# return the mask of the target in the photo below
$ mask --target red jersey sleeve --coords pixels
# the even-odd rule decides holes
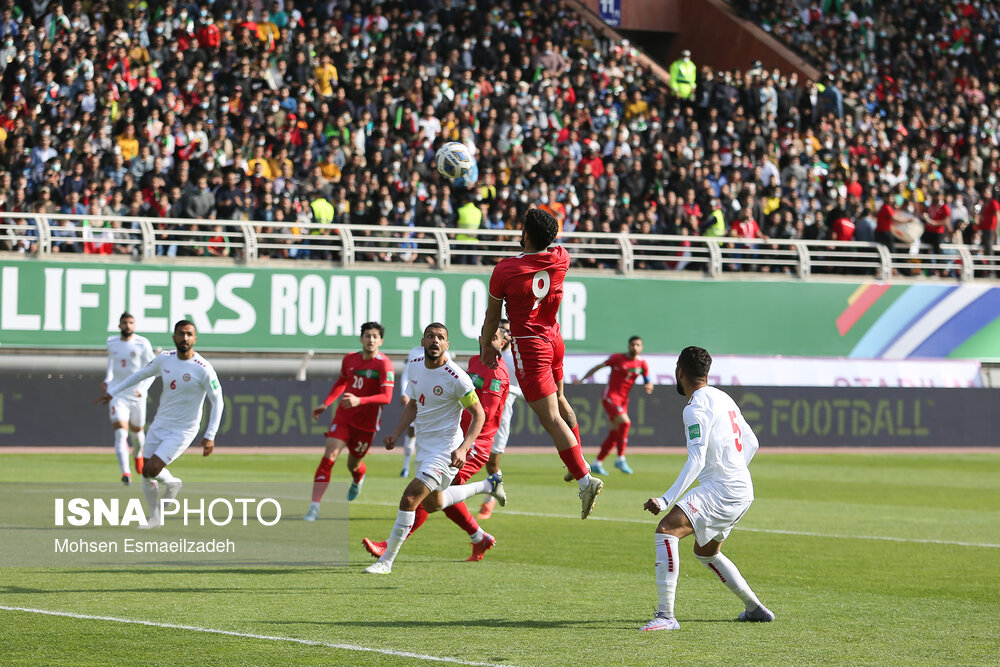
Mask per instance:
[[[648,363],[643,359],[642,366],[642,374],[645,382],[649,382],[650,373]]]
[[[504,289],[504,285],[506,281],[504,277],[505,271],[505,264],[500,261],[495,267],[491,275],[488,288],[489,296],[499,300],[503,300],[505,296]]]
[[[348,365],[349,356],[345,356],[342,361],[340,375],[328,395],[324,401],[324,405],[329,406],[343,393],[348,383],[347,378],[349,374]]]

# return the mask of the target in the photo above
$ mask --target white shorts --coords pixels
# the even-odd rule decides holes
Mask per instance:
[[[696,487],[680,499],[676,504],[687,516],[693,527],[697,544],[703,546],[713,540],[721,542],[727,538],[733,527],[751,506],[752,500],[735,502],[723,499],[711,490],[703,487]]]
[[[109,404],[109,415],[112,423],[122,422],[126,422],[135,427],[145,427],[146,421],[146,397],[124,396],[120,396],[113,399]]]
[[[156,456],[168,465],[178,458],[192,443],[197,432],[185,432],[159,431],[154,426],[147,432],[143,454],[146,459]]]
[[[424,458],[418,458],[415,478],[429,488],[431,492],[444,491],[450,484],[452,480],[460,470],[451,466],[451,452],[445,453],[431,453],[423,454]]]
[[[491,454],[503,454],[505,450],[509,437],[510,431],[510,426],[513,410],[513,406],[516,401],[516,395],[509,394],[503,410],[500,423],[491,448]]]

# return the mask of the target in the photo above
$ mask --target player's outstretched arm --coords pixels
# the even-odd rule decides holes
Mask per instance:
[[[347,387],[347,383],[346,374],[342,371],[341,373],[328,394],[328,395],[321,405],[314,408],[313,413],[314,419],[317,419],[332,403],[338,399]]]
[[[607,365],[607,361],[598,364],[593,367],[587,371],[584,375],[573,382],[573,384],[580,384],[590,377],[595,373],[602,368]]]
[[[496,331],[500,324],[502,311],[503,301],[492,296],[488,297],[488,305],[480,338],[481,344],[480,354],[482,363],[488,367],[493,368],[497,367],[500,355],[500,351],[495,348],[492,343]]]
[[[212,406],[202,443],[203,447],[207,447],[203,455],[208,456],[211,452],[214,446],[214,441],[221,424],[224,406],[224,401],[221,386],[214,372],[213,371],[207,379],[207,394]]]
[[[157,375],[160,371],[161,366],[160,362],[161,357],[157,357],[145,367],[137,371],[121,382],[120,384],[108,387],[105,394],[96,400],[95,403],[100,402],[106,405],[116,395],[138,384],[143,380],[147,378],[152,378]]]

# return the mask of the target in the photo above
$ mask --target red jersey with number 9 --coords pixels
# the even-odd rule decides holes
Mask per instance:
[[[501,260],[494,269],[489,284],[489,295],[505,301],[512,337],[547,337],[557,328],[556,318],[563,294],[564,279],[570,263],[569,253],[563,246],[555,246],[547,250],[535,253],[524,253]]]

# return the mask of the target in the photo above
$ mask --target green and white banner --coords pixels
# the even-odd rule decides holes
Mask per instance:
[[[29,259],[0,261],[0,345],[41,348],[103,347],[106,336],[117,331],[118,317],[126,309],[136,317],[137,330],[158,345],[169,347],[173,322],[185,318],[198,327],[200,349],[275,351],[352,351],[359,347],[360,324],[373,319],[386,326],[385,351],[404,352],[416,344],[424,324],[440,320],[449,326],[453,351],[474,351],[487,303],[488,273],[439,273],[388,270],[296,269],[293,264],[265,268],[38,261]],[[571,272],[566,282],[560,319],[569,354],[603,354],[623,348],[629,335],[642,335],[648,354],[675,354],[686,345],[699,344],[715,354],[879,358],[948,358],[987,359],[1000,357],[1000,288],[982,286],[897,285],[849,282],[673,280]]]

